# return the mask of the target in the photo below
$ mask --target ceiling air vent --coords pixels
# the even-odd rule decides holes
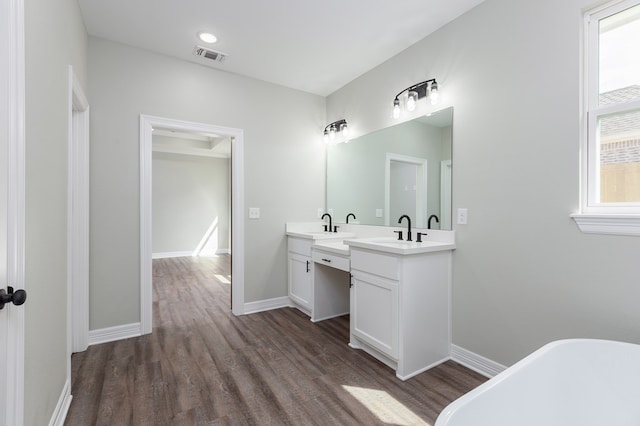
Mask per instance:
[[[193,55],[201,57],[211,60],[222,63],[226,59],[227,55],[221,52],[214,51],[201,46],[197,46],[194,48]]]

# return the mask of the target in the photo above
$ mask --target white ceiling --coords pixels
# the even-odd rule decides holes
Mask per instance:
[[[410,46],[484,0],[326,0],[322,1],[276,0],[79,0],[87,31],[90,35],[149,50],[235,73],[323,96],[327,95]],[[228,54],[224,64],[197,57],[192,53],[197,44]],[[208,46],[195,37],[201,31],[211,32],[219,38],[217,43]]]

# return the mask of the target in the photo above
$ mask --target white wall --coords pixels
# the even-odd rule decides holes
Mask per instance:
[[[152,222],[153,226],[152,245],[154,254],[171,253],[193,253],[197,248],[202,255],[228,251],[230,247],[230,159],[154,152],[152,158]]]
[[[245,221],[245,301],[249,302],[283,296],[287,294],[285,222],[313,220],[324,199],[324,148],[321,135],[325,124],[325,98],[293,90],[99,39],[90,38],[89,65],[90,83],[88,93],[92,105],[91,126],[91,201],[90,326],[92,330],[140,321],[139,283],[140,279],[139,250],[139,115],[142,114],[243,129],[245,154],[245,206],[261,208],[261,219]],[[109,303],[115,296],[119,303]]]
[[[427,78],[437,78],[447,102],[454,106],[453,131],[453,208],[469,208],[469,225],[454,225],[457,235],[453,275],[453,343],[508,366],[550,340],[572,337],[596,337],[640,343],[639,275],[640,238],[635,237],[584,235],[569,217],[579,206],[580,57],[582,9],[593,3],[589,0],[541,1],[489,0],[405,51],[332,94],[327,101],[328,121],[344,117],[364,134],[392,124],[391,113],[393,97],[401,89]]]
[[[26,98],[26,205],[25,276],[28,299],[25,305],[26,323],[25,346],[25,425],[48,425],[63,389],[67,367],[67,336],[66,332],[67,304],[67,160],[69,105],[68,66],[72,65],[82,85],[86,88],[87,78],[86,50],[87,37],[76,0],[25,0]]]

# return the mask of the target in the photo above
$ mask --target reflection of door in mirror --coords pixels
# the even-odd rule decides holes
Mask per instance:
[[[448,230],[452,229],[451,220],[451,194],[452,164],[451,160],[441,161],[441,202],[440,204],[441,210],[440,221],[441,219],[440,229]]]
[[[412,157],[387,152],[385,188],[385,224],[394,226],[399,217],[405,214],[410,216],[415,227],[424,227],[427,208],[426,190],[427,186],[427,159]]]

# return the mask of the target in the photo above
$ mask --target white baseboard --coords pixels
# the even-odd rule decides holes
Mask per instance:
[[[291,306],[290,300],[288,296],[276,298],[253,302],[245,303],[244,308],[244,314],[250,314],[259,312],[287,307]]]
[[[193,257],[193,251],[179,251],[177,252],[164,252],[152,253],[152,259],[176,258],[177,257]],[[221,254],[231,254],[231,249],[227,248],[216,249],[215,253],[204,252],[199,255],[204,257]]]
[[[507,367],[475,353],[460,347],[452,344],[451,347],[451,359],[456,362],[489,378],[493,377],[506,369]]]
[[[193,251],[184,251],[180,252],[167,252],[153,253],[152,255],[152,259],[174,258],[177,257],[191,257],[193,253]]]
[[[128,338],[141,336],[143,334],[141,328],[141,323],[137,323],[127,324],[119,326],[111,327],[89,331],[89,346],[113,341],[126,339]]]
[[[53,414],[49,422],[49,426],[63,426],[71,403],[72,398],[71,391],[71,384],[68,379],[65,384]]]

